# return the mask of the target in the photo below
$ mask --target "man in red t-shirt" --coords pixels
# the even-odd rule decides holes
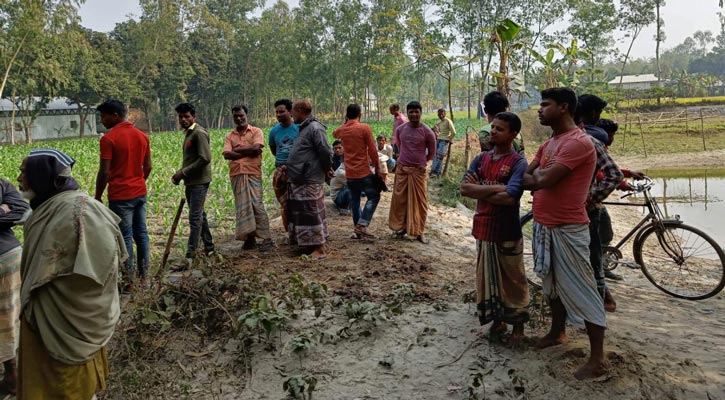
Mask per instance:
[[[537,348],[544,348],[561,344],[567,341],[565,326],[567,319],[574,324],[585,325],[589,337],[591,352],[588,362],[575,372],[576,379],[588,379],[604,375],[607,369],[603,347],[606,320],[603,301],[597,290],[589,257],[589,222],[585,206],[596,165],[596,156],[594,146],[590,138],[575,125],[573,118],[577,103],[576,94],[569,88],[551,88],[541,92],[542,102],[538,113],[541,125],[552,127],[553,136],[542,144],[524,176],[524,188],[534,190],[533,208],[534,218],[534,271],[543,279],[543,291],[548,298],[552,313],[552,325],[548,334],[539,341]]]
[[[134,280],[133,241],[137,244],[137,273],[144,287],[149,263],[149,239],[146,227],[146,212],[147,194],[146,181],[152,169],[151,160],[150,141],[148,135],[139,130],[130,122],[126,120],[127,110],[122,102],[115,100],[108,100],[97,107],[103,126],[110,130],[100,140],[100,165],[96,180],[95,198],[100,202],[107,185],[109,208],[121,218],[119,227],[123,235],[129,257],[127,261],[125,276],[126,284],[124,290],[128,292],[132,289]]]

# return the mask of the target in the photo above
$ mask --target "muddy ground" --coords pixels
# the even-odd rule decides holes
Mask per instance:
[[[489,342],[474,313],[475,307],[464,301],[474,287],[475,241],[470,237],[471,212],[463,207],[453,208],[431,204],[427,227],[430,244],[391,239],[386,225],[390,194],[384,195],[370,229],[379,238],[365,241],[349,239],[353,222],[328,205],[330,237],[328,259],[318,262],[305,259],[296,249],[283,244],[284,237],[279,220],[272,221],[278,250],[269,256],[242,250],[240,244],[228,239],[220,247],[222,257],[196,267],[197,272],[174,277],[174,285],[137,294],[125,307],[123,319],[111,345],[112,379],[107,398],[120,399],[172,398],[209,399],[285,399],[288,393],[283,386],[290,378],[316,380],[313,399],[557,399],[572,398],[609,399],[725,399],[725,294],[698,303],[672,298],[654,288],[638,270],[618,269],[626,280],[610,283],[619,305],[616,313],[609,314],[606,347],[611,373],[595,382],[577,382],[571,374],[587,358],[588,346],[585,333],[571,327],[570,343],[541,351]],[[292,289],[289,278],[299,274],[306,283],[315,282],[327,285],[327,298],[314,300],[321,309],[316,318],[312,297],[298,298],[297,316],[267,338],[235,322],[257,295],[265,293],[282,304]],[[618,235],[637,222],[639,210],[611,210]],[[539,313],[540,298],[533,299],[535,318],[525,330],[533,338],[544,333],[549,319]],[[145,318],[169,307],[162,299],[155,304],[148,299],[174,297],[177,311],[157,317]],[[293,353],[292,339],[301,335],[310,339],[310,347],[299,354]],[[352,318],[348,309],[354,307],[369,307]]]

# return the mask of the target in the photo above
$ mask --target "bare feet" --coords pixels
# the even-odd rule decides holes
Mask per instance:
[[[555,334],[550,332],[545,336],[540,339],[535,346],[536,349],[542,349],[568,343],[568,337],[564,334]]]
[[[604,375],[608,372],[608,366],[604,360],[597,360],[590,358],[587,363],[580,367],[574,374],[575,378],[579,380],[583,380],[592,379],[600,377]]]
[[[416,238],[416,240],[420,242],[420,243],[427,244],[429,243],[428,239],[422,235],[418,235]]]
[[[525,338],[524,332],[524,328],[523,324],[515,324],[513,328],[512,332],[508,339],[508,344],[513,347],[517,347],[520,346]]]
[[[606,312],[615,312],[617,307],[616,302],[608,288],[605,290],[604,303],[604,308]]]
[[[308,255],[314,260],[320,260],[325,259],[327,255],[326,254],[323,246],[318,246]]]
[[[506,323],[499,321],[494,321],[490,328],[489,332],[492,334],[502,334],[506,333],[508,328],[506,324]]]

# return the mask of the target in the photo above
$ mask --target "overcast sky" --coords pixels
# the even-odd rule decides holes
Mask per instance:
[[[666,40],[663,48],[671,48],[678,44],[698,30],[711,30],[715,36],[719,32],[720,28],[717,12],[720,11],[717,0],[667,0],[666,5],[662,11],[662,16],[665,21]],[[112,30],[116,23],[126,20],[130,16],[138,16],[141,11],[137,0],[115,0],[112,14],[109,10],[108,0],[86,0],[80,11],[83,25],[94,30],[107,32]],[[632,57],[654,57],[655,45],[653,38],[655,33],[655,28],[653,24],[643,31],[635,43],[632,52]],[[621,51],[625,51],[628,44],[623,38],[623,34],[619,33],[614,36],[619,39],[617,45]],[[298,4],[298,0],[290,0],[289,4],[294,5]],[[274,0],[267,0],[268,5]]]

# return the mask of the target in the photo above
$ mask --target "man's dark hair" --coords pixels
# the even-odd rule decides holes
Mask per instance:
[[[399,104],[395,103],[393,103],[390,107],[390,109],[397,111],[401,110],[400,109],[400,108]]]
[[[509,108],[510,104],[508,100],[504,94],[498,91],[492,91],[485,95],[483,99],[484,111],[487,115],[491,115],[495,116],[499,113],[504,112]]]
[[[96,108],[99,113],[111,115],[116,114],[121,118],[125,118],[127,114],[127,110],[124,104],[120,101],[111,99],[106,101],[101,104]]]
[[[387,138],[386,136],[381,134],[382,135],[378,135],[376,139],[377,140],[381,139],[381,138],[386,140],[387,142]]]
[[[350,120],[358,118],[361,114],[361,109],[359,105],[358,104],[352,103],[347,106],[346,111],[346,117]]]
[[[608,103],[606,101],[595,95],[589,94],[582,94],[578,99],[578,111],[582,116],[589,115],[593,112],[598,111],[602,111],[606,107]]]
[[[291,112],[293,104],[293,102],[289,99],[280,99],[276,101],[275,100],[274,107],[276,108],[281,105],[284,105],[287,110]]]
[[[178,114],[189,113],[193,116],[195,116],[195,108],[192,104],[188,103],[180,103],[175,109],[176,113]]]
[[[572,89],[566,88],[549,88],[541,91],[541,96],[542,100],[547,99],[555,101],[558,105],[564,104],[568,104],[568,112],[572,117],[575,115],[577,108],[577,97],[575,93]]]
[[[618,128],[618,124],[614,121],[610,119],[601,119],[597,122],[596,126],[600,127],[601,128],[606,132],[609,134],[614,134],[617,132]]]
[[[249,113],[248,108],[247,106],[242,104],[243,105],[236,105],[232,107],[232,113],[235,113],[243,110],[245,114],[247,114]]]
[[[422,111],[422,105],[417,101],[412,101],[408,103],[406,107],[406,111],[413,109],[417,109]]]
[[[494,119],[498,119],[504,121],[508,123],[509,129],[517,133],[521,131],[522,124],[520,118],[515,114],[511,112],[501,112],[495,115]]]
[[[340,139],[336,140],[332,143],[332,147],[334,147],[338,145],[342,145],[342,140],[338,140]]]

